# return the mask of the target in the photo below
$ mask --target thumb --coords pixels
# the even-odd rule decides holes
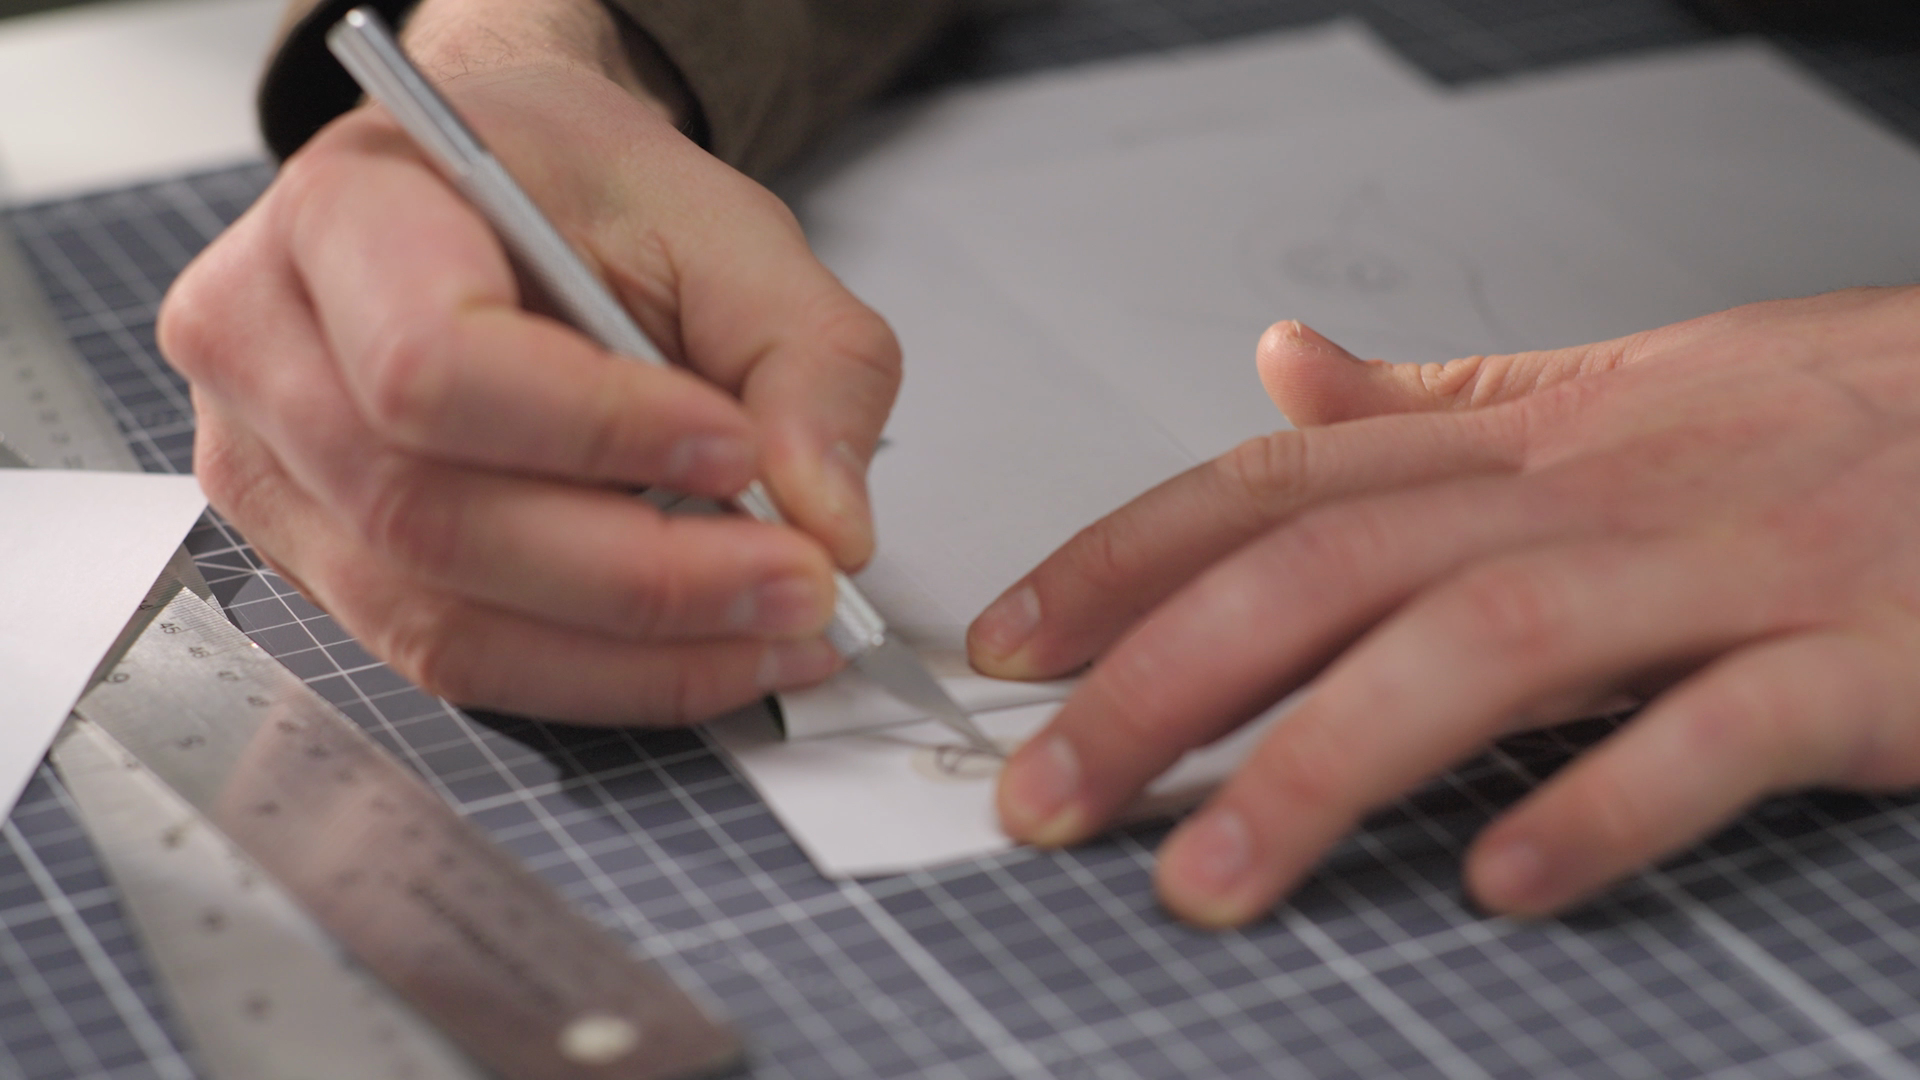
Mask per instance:
[[[1400,364],[1360,359],[1296,320],[1273,324],[1262,336],[1256,352],[1261,381],[1278,408],[1296,427],[1307,428],[1383,414],[1468,409],[1511,401],[1566,381],[1623,367],[1635,359],[1634,336],[1568,348],[1502,355],[1472,356],[1443,363]]]

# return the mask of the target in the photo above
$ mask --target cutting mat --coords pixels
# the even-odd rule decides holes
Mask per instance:
[[[590,731],[463,714],[407,686],[262,567],[238,535],[209,521],[189,540],[200,566],[237,623],[570,898],[722,1005],[754,1043],[757,1077],[1139,1077],[1293,1075],[1324,1077],[1920,1077],[1920,802],[1828,796],[1773,801],[1695,852],[1567,921],[1529,924],[1481,919],[1463,905],[1455,865],[1471,834],[1605,725],[1515,740],[1376,818],[1274,919],[1235,935],[1194,934],[1162,918],[1149,892],[1151,828],[1057,855],[1022,854],[862,885],[821,881],[752,793],[697,734]],[[196,1076],[60,783],[44,768],[0,834],[0,1077],[131,1080]],[[1071,0],[973,33],[935,67],[947,77],[998,73],[1190,43],[1356,11],[1437,77],[1452,82],[1713,36],[1710,28],[1661,0]],[[154,353],[151,322],[166,281],[266,183],[259,166],[23,209],[10,218],[146,468],[186,469],[193,427],[184,391]],[[1920,52],[1912,41],[1865,46],[1807,41],[1784,44],[1897,127],[1920,138]]]

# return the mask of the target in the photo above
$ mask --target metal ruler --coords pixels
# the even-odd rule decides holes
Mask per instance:
[[[36,467],[132,472],[141,471],[135,455],[101,400],[92,375],[62,331],[19,246],[7,229],[0,225],[0,468]],[[182,549],[168,565],[175,577],[202,597],[211,595],[191,557]]]
[[[53,750],[53,759],[136,927],[201,1067],[216,1080],[546,1080],[662,1080],[723,1072],[741,1060],[738,1041],[651,964],[640,961],[467,823],[418,779],[225,619],[183,548],[106,660]],[[9,235],[0,227],[0,467],[139,468]]]
[[[421,1018],[478,1063],[511,1080],[651,1080],[716,1074],[740,1062],[739,1042],[655,968],[639,960],[461,818],[421,781],[209,605],[186,590],[164,590],[147,605],[144,629],[81,703],[55,757],[116,876],[124,884],[147,943],[166,941],[158,961],[209,1065],[218,1057],[234,1077],[464,1077],[476,1074]],[[246,902],[275,883],[394,994],[385,993],[357,967],[332,954],[287,901]],[[176,799],[167,814],[117,812],[132,787],[157,788]],[[198,970],[210,962],[226,967],[218,976]]]
[[[75,717],[53,751],[56,765],[143,941],[175,1015],[190,1035],[194,1054],[210,1076],[270,1080],[347,1076],[381,1080],[475,1080],[482,1074],[374,978],[358,967],[245,855],[96,724]]]
[[[140,472],[137,461],[100,399],[91,376],[58,325],[15,240],[0,227],[0,442],[29,464],[40,467]]]

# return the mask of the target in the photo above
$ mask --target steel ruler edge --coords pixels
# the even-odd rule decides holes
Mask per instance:
[[[136,472],[141,468],[96,389],[95,380],[61,329],[12,232],[0,227],[0,440],[29,464],[38,467]]]
[[[739,1041],[655,967],[640,960],[494,844],[337,710],[190,591],[162,587],[137,619],[147,624],[81,703],[55,753],[84,816],[107,825],[96,833],[116,880],[134,883],[129,906],[164,972],[209,1067],[235,1077],[468,1077],[482,1075],[434,1032],[509,1080],[654,1080],[719,1074],[742,1061]],[[349,1062],[340,1047],[363,1037],[362,1059]],[[358,961],[328,947],[329,935]]]
[[[56,739],[50,757],[150,959],[162,990],[203,1068],[219,1080],[319,1076],[303,1069],[332,1031],[350,1031],[338,1018],[363,1016],[340,1003],[375,1000],[384,990],[350,968],[333,945],[275,885],[246,886],[264,876],[244,867],[245,855],[219,844],[193,811],[149,775],[126,767],[127,753],[98,727],[73,718]],[[62,330],[17,241],[0,222],[0,467],[141,471],[135,456],[104,405],[94,377]],[[359,1051],[332,1057],[370,1077],[407,1075],[427,1080],[473,1076],[445,1068],[435,1038],[411,1013],[387,1004],[388,1021],[372,1030],[398,1033],[371,1045],[395,1047],[388,1057],[398,1068],[385,1070]],[[97,683],[146,625],[145,613],[157,610],[182,584],[208,603],[213,594],[184,546],[174,553],[154,588],[88,683]],[[229,925],[226,953],[212,955],[195,934],[178,932],[189,920]],[[276,997],[305,1007],[262,1016],[258,1003]],[[303,991],[285,995],[286,979],[256,979],[261,970],[286,972]],[[222,1011],[215,1003],[248,1002],[240,1011]],[[164,833],[162,844],[147,843],[157,822]]]
[[[334,1076],[363,1076],[375,1080],[473,1080],[483,1075],[380,983],[358,967],[247,855],[222,836],[105,730],[75,713],[56,740],[50,756],[144,946],[175,1018],[186,1028],[192,1055],[212,1077],[296,1080]],[[91,680],[93,686],[106,678],[160,610],[182,589],[168,566]]]
[[[241,851],[232,845],[98,725],[75,716],[52,752],[56,766],[158,974],[174,1016],[188,1032],[191,1056],[213,1077],[282,1080],[350,1076],[381,1080],[472,1080],[483,1075],[376,980],[359,968]]]

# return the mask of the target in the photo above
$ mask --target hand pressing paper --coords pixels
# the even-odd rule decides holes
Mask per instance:
[[[206,505],[194,477],[119,473],[0,469],[0,642],[0,805],[10,810],[94,671]]]
[[[940,724],[929,722],[791,741],[783,737],[770,712],[757,706],[718,721],[708,729],[720,747],[750,779],[822,875],[835,878],[877,877],[1003,852],[1016,846],[999,828],[992,803],[1001,760],[968,749]],[[1151,786],[1129,813],[1133,821],[1158,816],[1193,805],[1232,771],[1290,700],[1218,743],[1190,754]],[[1012,748],[1040,728],[1059,706],[1056,701],[977,713],[974,718],[990,737]]]

